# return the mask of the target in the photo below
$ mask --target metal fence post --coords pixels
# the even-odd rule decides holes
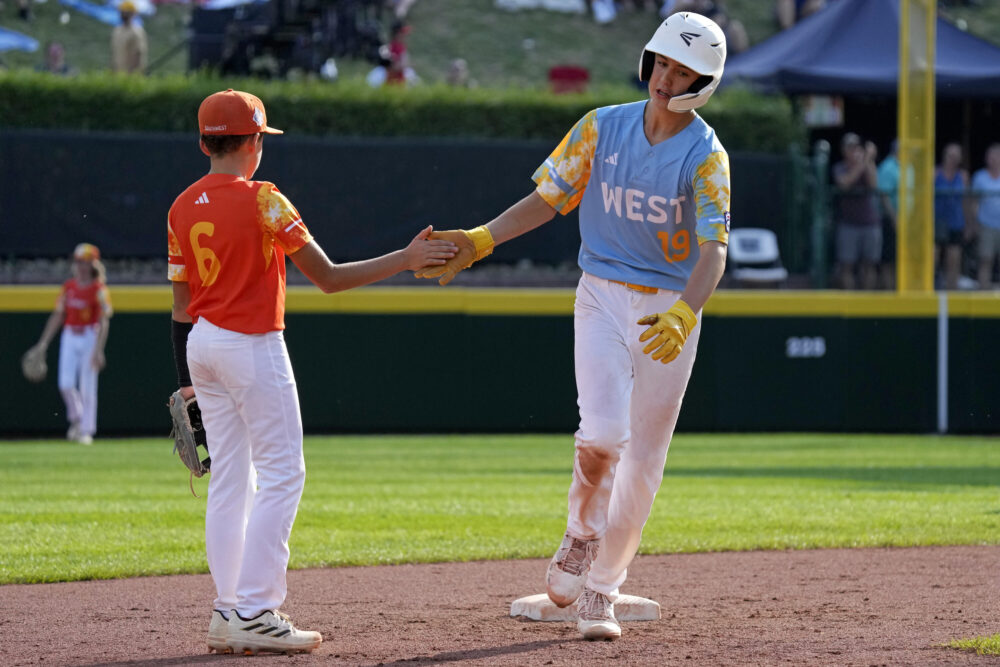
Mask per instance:
[[[829,191],[828,172],[830,156],[830,144],[825,140],[820,140],[815,143],[812,162],[813,192],[811,199],[811,248],[812,252],[811,275],[813,287],[819,289],[827,288],[829,274],[827,263],[827,247],[829,224]]]

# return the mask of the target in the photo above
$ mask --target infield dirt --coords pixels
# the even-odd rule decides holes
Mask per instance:
[[[510,601],[541,590],[546,560],[455,563],[299,570],[290,572],[287,611],[299,627],[321,631],[326,641],[313,655],[238,656],[206,654],[205,639],[214,591],[208,575],[178,576],[0,587],[0,664],[5,665],[346,665],[861,665],[1000,665],[1000,657],[979,656],[939,646],[951,639],[1000,633],[1000,546],[951,547],[689,554],[637,557],[622,592],[650,597],[662,603],[662,620],[623,624],[623,638],[614,642],[583,642],[572,624],[535,622],[508,617]]]

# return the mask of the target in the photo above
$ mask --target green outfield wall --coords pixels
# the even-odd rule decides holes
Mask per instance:
[[[706,309],[698,357],[678,427],[682,431],[842,431],[995,433],[1000,423],[1000,352],[1000,295],[959,293],[904,296],[888,293],[719,291]],[[289,288],[286,338],[298,381],[306,432],[573,432],[577,422],[572,352],[572,289],[394,288],[371,287],[328,296],[312,288]],[[175,387],[169,333],[170,287],[111,287],[116,310],[107,347],[108,366],[100,380],[99,423],[100,435],[168,433],[166,398]],[[50,379],[35,386],[20,376],[19,357],[37,338],[58,292],[55,286],[0,287],[0,335],[5,351],[0,369],[0,435],[58,435],[65,429],[62,404],[56,386],[57,343],[49,351]]]

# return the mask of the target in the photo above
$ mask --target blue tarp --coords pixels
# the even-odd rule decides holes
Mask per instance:
[[[839,95],[862,94],[895,96],[897,92],[899,64],[899,0],[836,0],[794,26],[734,57],[727,64],[722,84],[744,81],[764,90],[794,94],[830,94]],[[938,97],[1000,97],[1000,47],[964,32],[939,16],[936,26],[936,84]]]
[[[120,15],[117,5],[99,5],[88,2],[85,0],[60,0],[61,4],[68,7],[108,25],[116,26],[121,23]],[[141,17],[135,16],[133,22],[138,25],[142,25]]]
[[[37,51],[39,45],[37,40],[18,32],[0,27],[0,51],[17,50],[31,52]]]
[[[208,0],[199,4],[199,8],[206,10],[221,10],[254,3],[260,4],[268,2],[270,0]]]

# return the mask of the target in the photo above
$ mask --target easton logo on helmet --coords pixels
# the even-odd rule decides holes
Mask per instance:
[[[690,46],[694,38],[702,36],[697,33],[685,32],[681,32],[680,36],[683,40],[687,46]]]

